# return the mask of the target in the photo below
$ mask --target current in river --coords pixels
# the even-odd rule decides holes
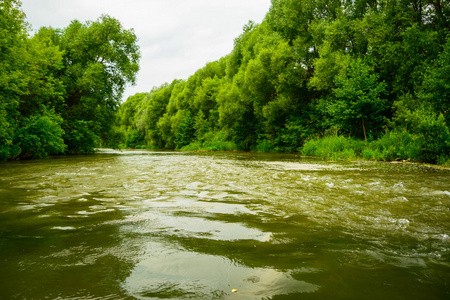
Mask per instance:
[[[100,150],[96,155],[55,157],[51,159],[0,163],[0,299],[281,299],[450,299],[450,171],[412,164],[363,162],[328,162],[300,157],[291,154],[225,153],[202,153]]]

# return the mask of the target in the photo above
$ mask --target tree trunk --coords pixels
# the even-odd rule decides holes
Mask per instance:
[[[367,139],[365,127],[364,120],[364,118],[362,118],[362,123],[364,135],[366,143],[367,143]]]

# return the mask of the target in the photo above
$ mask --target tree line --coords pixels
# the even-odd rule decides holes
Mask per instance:
[[[216,150],[299,151],[307,155],[348,158],[360,157],[382,160],[408,159],[434,163],[446,163],[450,157],[449,109],[450,81],[450,5],[449,1],[433,0],[272,0],[271,8],[260,25],[250,21],[234,42],[234,48],[230,54],[207,64],[186,80],[177,80],[152,89],[149,93],[140,93],[128,98],[118,109],[115,129],[118,143],[126,147],[145,147],[196,150]]]
[[[125,85],[134,83],[139,66],[140,52],[134,32],[123,28],[119,21],[107,15],[103,15],[97,21],[82,23],[74,19],[65,29],[56,29],[49,27],[42,27],[36,34],[30,35],[30,27],[25,20],[25,15],[18,0],[1,0],[0,5],[0,160],[7,160],[45,157],[52,154],[71,153],[91,153],[100,143],[107,144],[114,135],[111,125],[120,102]]]
[[[294,152],[328,158],[363,158],[381,160],[408,159],[433,163],[450,163],[449,99],[450,89],[450,2],[438,0],[273,0],[265,19],[259,24],[250,21],[234,41],[234,48],[230,54],[207,64],[185,80],[178,80],[155,87],[149,93],[138,93],[119,104],[125,85],[134,83],[140,56],[134,31],[123,29],[118,20],[106,15],[93,22],[82,23],[76,20],[63,29],[44,27],[31,36],[18,0],[3,0],[0,6],[0,160],[43,157],[63,153],[89,153],[99,146],[136,148],[140,147],[195,150],[228,150]]]

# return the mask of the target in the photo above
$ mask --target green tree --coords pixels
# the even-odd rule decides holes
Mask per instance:
[[[151,145],[159,144],[168,148],[181,148],[191,143],[190,149],[232,149],[272,151],[293,151],[316,137],[339,132],[353,138],[335,137],[323,142],[316,142],[327,148],[328,144],[350,141],[356,148],[345,154],[346,158],[362,154],[362,147],[367,146],[366,157],[389,159],[410,155],[425,161],[442,161],[447,148],[448,128],[448,35],[449,3],[437,0],[371,0],[353,1],[331,0],[273,0],[270,10],[261,24],[250,22],[244,26],[242,34],[234,40],[234,49],[230,54],[217,61],[209,63],[186,80],[154,91],[136,104],[127,128],[137,129]],[[393,153],[385,155],[385,146],[397,138],[401,139]],[[423,116],[403,111],[397,107],[401,99],[410,112],[419,109]],[[355,139],[374,139],[378,146],[369,149],[369,144]],[[234,147],[219,147],[215,143],[228,143]],[[403,152],[402,143],[415,150]],[[400,120],[412,118],[414,122],[407,121],[406,128]],[[386,123],[390,129],[383,134]]]
[[[1,1],[0,6],[0,95],[0,159],[28,158],[45,156],[59,151],[64,152],[65,145],[60,143],[60,136],[63,132],[60,127],[61,123],[59,116],[63,108],[64,86],[57,76],[62,67],[62,53],[58,47],[54,45],[51,36],[45,31],[41,31],[29,39],[27,33],[28,27],[24,20],[24,15],[20,8],[20,1]],[[49,131],[47,136],[44,130]]]
[[[26,54],[24,45],[26,40],[26,24],[24,20],[25,16],[20,9],[20,2],[15,0],[6,0],[0,2],[0,97],[0,160],[4,160],[17,154],[14,149],[13,139],[17,128],[17,124],[16,120],[19,115],[19,96],[24,94],[23,83],[24,69],[25,67],[23,63]]]
[[[176,147],[179,149],[190,144],[194,139],[195,135],[195,121],[190,112],[188,112],[190,111],[186,112],[179,125],[176,132]]]
[[[427,70],[419,96],[422,99],[429,103],[437,114],[442,113],[448,126],[450,123],[450,33],[447,37],[447,41],[444,46],[444,50],[440,53],[436,60]]]
[[[90,151],[97,145],[93,144],[85,145],[78,140],[71,140],[79,135],[80,131],[88,131],[97,138],[84,140],[84,142],[93,142],[99,138],[105,139],[111,128],[111,120],[118,106],[126,84],[134,84],[139,65],[140,54],[136,36],[133,31],[124,29],[119,21],[107,15],[103,15],[96,21],[83,24],[78,21],[74,21],[66,28],[62,32],[59,38],[59,46],[64,52],[64,67],[62,79],[66,87],[66,108],[64,118],[65,139],[69,147],[70,152],[83,152]],[[84,125],[90,127],[81,129]],[[78,126],[72,126],[75,122]]]
[[[443,114],[434,112],[433,108],[426,103],[411,98],[411,96],[405,96],[399,101],[395,102],[394,107],[394,116],[388,125],[395,130],[400,130],[411,134],[415,139],[416,145],[419,149],[419,153],[414,159],[431,163],[436,163],[450,158],[450,131]]]
[[[54,113],[54,111],[46,111],[41,115],[33,115],[23,121],[23,126],[18,131],[15,136],[14,145],[20,149],[20,158],[40,158],[56,154],[63,153],[67,147],[64,143],[63,136],[64,132],[61,127],[62,118]]]
[[[327,110],[332,119],[332,123],[340,129],[353,135],[359,137],[363,136],[367,141],[367,133],[372,137],[380,133],[383,123],[383,114],[386,109],[386,100],[382,98],[386,91],[386,83],[380,82],[378,76],[369,65],[360,59],[351,61],[346,74],[335,77],[335,83],[337,87],[333,91],[333,96],[328,103]]]
[[[195,118],[194,128],[195,130],[195,136],[198,141],[202,141],[204,140],[204,136],[209,130],[208,124],[202,111],[200,110]]]

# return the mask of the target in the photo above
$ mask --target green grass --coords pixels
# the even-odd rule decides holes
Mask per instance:
[[[420,135],[414,135],[404,131],[387,131],[382,137],[375,141],[367,142],[343,136],[333,135],[317,138],[306,141],[303,147],[299,149],[302,154],[308,156],[314,156],[329,160],[349,160],[360,159],[380,161],[386,161],[407,160],[419,162],[428,162],[427,157],[429,150]],[[450,166],[450,155],[442,155],[437,158],[436,163],[440,165]]]
[[[194,142],[182,148],[181,149],[181,150],[186,151],[232,151],[237,150],[237,147],[235,143],[228,141],[211,141],[207,142],[203,142],[205,143],[198,142]]]
[[[211,133],[213,132],[208,132],[199,140],[192,142],[188,145],[181,148],[181,150],[186,151],[234,151],[238,149],[237,145],[231,141],[227,141],[226,136],[223,132]]]
[[[307,141],[301,149],[301,154],[308,156],[314,156],[330,160],[353,160],[361,157],[362,152],[364,148],[365,142],[351,138],[342,136],[333,135],[314,139]]]

